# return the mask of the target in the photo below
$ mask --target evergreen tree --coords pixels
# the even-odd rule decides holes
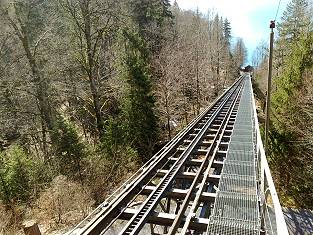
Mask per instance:
[[[129,8],[134,22],[138,27],[138,31],[141,37],[141,38],[145,40],[150,51],[149,56],[153,53],[158,53],[160,49],[162,43],[165,39],[164,35],[164,31],[165,27],[173,17],[172,13],[170,10],[170,4],[169,0],[129,0]]]
[[[310,25],[309,6],[307,0],[293,0],[287,5],[287,8],[284,12],[281,21],[277,26],[279,37],[276,43],[277,44],[276,48],[277,48],[274,55],[275,59],[275,67],[279,67],[284,64],[286,58],[292,53],[291,50],[293,43],[298,41],[303,33],[308,32]],[[278,70],[279,74],[282,71]]]
[[[280,191],[286,200],[292,199],[294,204],[311,208],[313,207],[312,200],[308,199],[308,195],[312,192],[313,173],[311,167],[305,163],[312,161],[313,146],[312,126],[313,121],[312,114],[313,112],[311,98],[312,89],[310,87],[313,77],[313,30],[308,7],[308,2],[304,0],[294,0],[288,4],[287,8],[282,17],[282,22],[278,25],[279,35],[277,42],[275,63],[278,71],[278,76],[274,79],[276,89],[273,95],[273,110],[271,138],[271,159],[270,164],[276,172]]]
[[[313,31],[308,35],[300,37],[299,41],[292,46],[290,55],[282,66],[282,72],[275,82],[276,87],[276,91],[273,96],[273,129],[271,134],[272,148],[272,153],[271,162],[278,174],[280,182],[279,187],[283,191],[285,196],[293,198],[296,204],[310,208],[313,208],[312,200],[307,197],[308,193],[312,190],[313,174],[310,166],[305,163],[312,162],[313,144],[312,128],[313,120],[312,115],[313,111],[312,107],[313,103],[310,100],[312,90],[308,87],[308,83],[312,83],[313,76],[313,60],[312,56],[313,52],[312,48],[313,42]]]
[[[228,46],[230,46],[231,40],[231,27],[230,23],[227,18],[226,18],[223,23],[223,35],[226,42]]]
[[[145,161],[152,155],[154,146],[157,139],[157,118],[154,113],[155,101],[151,91],[151,75],[148,64],[148,54],[145,42],[141,39],[139,34],[131,32],[124,31],[124,36],[126,40],[125,47],[125,79],[128,85],[128,94],[124,106],[124,111],[127,119],[128,139],[131,144],[137,151],[140,157]]]
[[[274,46],[274,60],[276,71],[273,80],[273,89],[271,109],[271,122],[268,157],[270,166],[274,176],[275,181],[280,198],[285,206],[297,206],[307,208],[313,208],[311,196],[312,192],[313,173],[311,165],[306,163],[312,162],[313,146],[313,114],[313,48],[312,10],[306,0],[292,0],[288,5],[277,28],[279,33]],[[259,88],[265,91],[265,87],[267,76],[267,65],[268,49],[264,41],[256,48],[253,59],[253,63],[258,67],[256,71],[256,77],[265,79],[258,82]],[[259,98],[262,99],[262,94],[259,94]]]
[[[233,57],[231,51],[231,42],[232,38],[231,31],[231,25],[227,18],[223,21],[222,20],[223,26],[222,24],[223,32],[223,39],[225,46],[224,44],[223,57],[223,65],[222,65],[225,69],[225,82],[226,80],[228,81],[233,80],[236,76],[236,74],[234,74],[234,70]]]
[[[308,27],[310,23],[310,18],[308,10],[309,5],[307,0],[293,0],[287,5],[287,9],[284,12],[281,20],[282,22],[278,24],[279,38],[280,36],[279,40],[285,40],[290,43],[291,43],[299,39],[299,37],[303,32],[307,32],[309,28]]]
[[[81,183],[83,183],[82,168],[83,162],[85,155],[85,148],[80,140],[76,130],[75,130],[74,126],[60,117],[56,124],[55,128],[52,134],[52,139],[54,147],[55,159],[57,164],[58,172],[61,174],[71,177],[71,178],[80,180]]]
[[[174,9],[179,9],[179,7],[177,1],[178,0],[174,0],[174,1],[173,5]]]
[[[238,68],[243,65],[246,61],[247,54],[247,50],[245,46],[242,38],[238,38],[234,48],[233,56],[235,60],[235,66]]]
[[[3,153],[1,153],[0,158],[0,198],[3,202],[3,203],[9,207],[10,207],[11,199],[11,194],[10,190],[6,177],[8,173],[5,165],[5,161],[3,155]]]
[[[209,22],[209,37],[211,41],[210,46],[210,50],[211,60],[210,58],[211,65],[211,69],[213,77],[214,83],[214,97],[218,96],[218,93],[222,85],[220,80],[221,76],[221,70],[224,53],[225,45],[223,38],[223,32],[222,21],[218,14],[216,14],[213,19]]]
[[[293,101],[297,101],[297,92],[303,84],[303,74],[306,70],[312,66],[312,47],[311,49],[312,41],[312,36],[310,36],[301,38],[296,44],[294,44],[291,50],[292,54],[283,65],[282,69],[283,73],[277,78],[275,83],[277,87],[277,89],[273,96],[273,100],[276,116],[280,121],[276,123],[278,128],[278,129],[287,130],[289,127],[295,125],[294,120],[296,108],[299,105]]]
[[[32,166],[27,154],[23,150],[20,146],[13,146],[5,152],[0,153],[0,199],[5,203],[9,205],[14,202],[27,202],[31,193],[31,170]]]

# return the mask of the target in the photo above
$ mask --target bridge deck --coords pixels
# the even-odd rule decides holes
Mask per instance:
[[[170,142],[165,146],[89,216],[76,227],[70,234],[112,234],[113,229],[115,234],[259,234],[264,231],[269,234],[287,234],[281,209],[265,156],[258,127],[251,82],[249,75],[243,75],[209,107],[205,110]]]
[[[216,234],[259,234],[260,228],[260,217],[257,191],[256,162],[256,151],[254,142],[255,136],[253,125],[254,125],[253,114],[251,82],[247,80],[244,85],[237,115],[230,141],[228,150],[219,182],[218,190],[212,215],[211,214],[207,234]]]

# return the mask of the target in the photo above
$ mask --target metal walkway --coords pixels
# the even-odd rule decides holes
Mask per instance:
[[[249,234],[260,234],[260,219],[258,198],[257,191],[256,164],[255,137],[253,117],[252,97],[251,96],[252,92],[250,82],[247,81],[244,86],[236,119],[230,141],[228,152],[224,164],[219,184],[217,196],[215,203],[213,212],[210,218],[210,222],[208,228],[208,234],[236,234],[240,235]]]
[[[110,197],[74,229],[70,234],[202,234],[216,235],[229,234],[288,234],[284,219],[267,163],[259,131],[250,77],[249,75],[243,75],[220,97],[142,167]]]

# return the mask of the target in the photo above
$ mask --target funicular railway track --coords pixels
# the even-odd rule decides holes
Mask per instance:
[[[104,203],[91,220],[84,221],[88,224],[80,224],[81,228],[77,234],[105,234],[113,227],[121,234],[147,234],[147,229],[153,234],[185,234],[191,232],[195,234],[201,234],[205,232],[209,223],[209,217],[212,211],[216,195],[217,188],[237,114],[243,88],[248,76],[241,76],[231,87],[186,128],[181,132],[142,167],[136,175],[128,181],[124,188],[109,202]]]

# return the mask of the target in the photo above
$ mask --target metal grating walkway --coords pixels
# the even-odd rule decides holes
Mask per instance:
[[[257,191],[256,168],[256,161],[255,140],[253,107],[251,95],[252,92],[250,79],[246,79],[240,102],[236,120],[234,126],[225,162],[222,171],[216,198],[213,212],[210,218],[207,234],[211,235],[246,234],[259,234],[260,228],[260,222],[259,207]]]
[[[162,234],[173,235],[177,234],[242,235],[252,235],[263,234],[284,235],[288,233],[275,187],[271,175],[263,147],[259,129],[250,76],[244,73],[239,79],[184,129],[180,132],[146,163],[120,187],[69,233],[78,235],[120,234],[140,235],[145,234]]]

